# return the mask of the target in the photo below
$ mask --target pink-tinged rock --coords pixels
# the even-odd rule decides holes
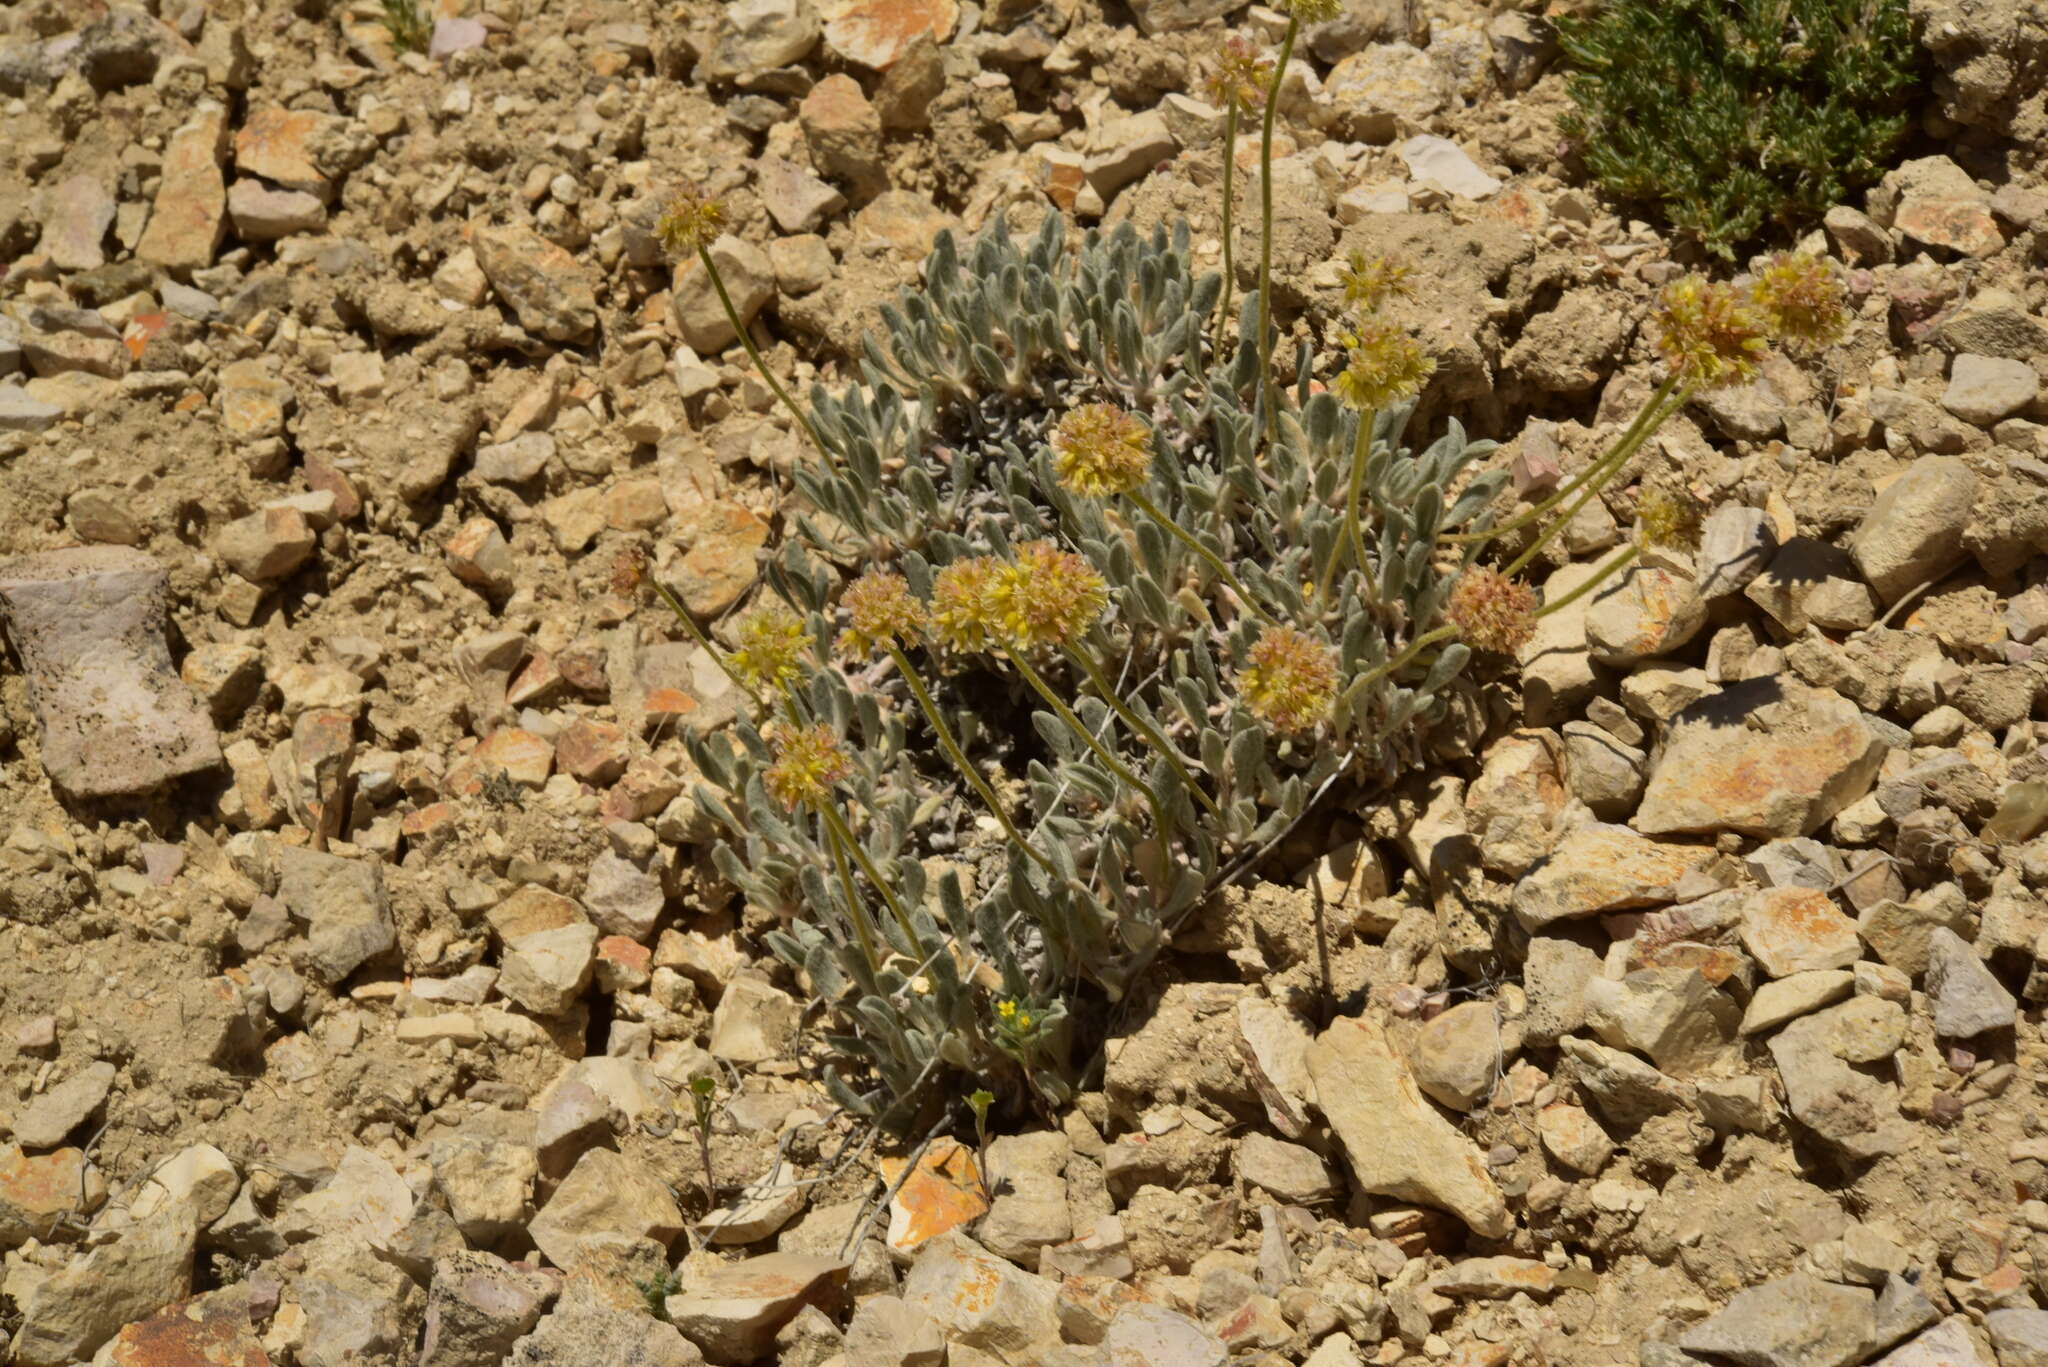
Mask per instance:
[[[752,1363],[773,1353],[776,1332],[807,1305],[830,1311],[841,1301],[850,1265],[837,1259],[789,1253],[772,1253],[690,1275],[680,1291],[665,1302],[669,1320],[713,1360],[722,1363]]]
[[[991,1208],[972,1150],[954,1140],[940,1139],[929,1145],[914,1169],[902,1182],[891,1202],[887,1243],[892,1252],[907,1260],[929,1241],[953,1229],[967,1227]],[[902,1176],[906,1159],[882,1159],[883,1181],[893,1184]]]
[[[106,264],[103,241],[117,211],[115,201],[98,177],[78,173],[59,183],[51,193],[39,246],[60,270],[91,270]]]
[[[249,241],[272,241],[296,234],[316,232],[326,226],[327,208],[317,196],[301,191],[272,188],[254,180],[238,179],[229,192],[229,210],[238,235]]]
[[[542,737],[520,728],[504,727],[485,739],[450,775],[450,789],[457,795],[468,796],[480,792],[491,776],[501,772],[512,781],[528,788],[538,789],[545,785],[554,763],[554,747]]]
[[[1869,790],[1887,749],[1855,704],[1831,690],[1810,687],[1782,674],[1736,683],[1685,708],[1674,720],[1632,825],[1645,834],[1734,832],[1762,838],[1808,835]]]
[[[883,71],[901,59],[918,39],[927,36],[941,44],[949,38],[958,19],[959,8],[955,0],[828,0],[819,7],[825,21],[823,37],[829,49],[844,59]]]
[[[626,735],[622,728],[610,723],[580,717],[562,730],[555,742],[555,762],[558,769],[584,782],[601,787],[614,783],[624,774],[629,758]]]
[[[1841,911],[1825,892],[1808,887],[1790,886],[1756,891],[1743,907],[1739,924],[1740,939],[1765,972],[1775,979],[1806,971],[1846,968],[1861,958],[1861,945],[1856,923]]]
[[[440,61],[459,52],[481,47],[485,44],[488,31],[480,21],[466,17],[440,18],[436,23],[427,54],[431,60]]]
[[[1981,199],[1970,197],[1929,196],[1909,198],[1901,202],[1894,216],[1893,227],[1904,236],[1921,244],[1945,248],[1968,257],[1981,258],[1994,255],[2006,245],[1995,217]]]
[[[473,246],[479,264],[496,295],[514,312],[523,328],[550,341],[569,342],[588,336],[598,322],[595,292],[588,272],[570,253],[527,228],[517,226],[477,231]]]
[[[754,583],[758,574],[758,554],[767,542],[768,525],[744,506],[732,501],[707,502],[677,521],[675,533],[685,552],[670,572],[672,585],[687,608],[700,617],[716,616],[731,607]]]
[[[1336,1020],[1310,1047],[1308,1063],[1321,1109],[1344,1146],[1357,1182],[1369,1193],[1431,1206],[1454,1214],[1484,1239],[1504,1239],[1515,1227],[1511,1214],[1477,1147],[1429,1104],[1381,1026],[1366,1016]]]
[[[331,199],[332,187],[329,179],[319,168],[311,145],[337,121],[333,116],[313,110],[289,110],[274,106],[253,111],[236,135],[234,144],[237,169],[244,174],[261,177],[285,188],[313,195],[323,203]]]
[[[510,591],[514,566],[514,556],[503,534],[491,518],[480,516],[469,520],[456,530],[444,547],[444,559],[452,573],[464,582],[492,594],[502,594]]]
[[[1521,923],[1533,932],[1560,920],[1620,910],[1666,904],[1677,900],[1679,881],[1713,859],[1713,849],[1651,841],[1622,825],[1590,824],[1574,830],[1514,888],[1513,907]]]
[[[57,787],[73,798],[98,798],[152,792],[180,777],[221,767],[219,736],[203,705],[173,669],[166,640],[169,576],[149,555],[126,547],[96,546],[22,556],[0,563],[0,608],[28,682],[29,701],[38,721],[42,765]]]
[[[149,221],[135,251],[138,259],[174,272],[186,272],[210,266],[226,232],[226,183],[222,168],[227,145],[226,113],[216,106],[202,109],[172,135],[164,156],[161,182]]]

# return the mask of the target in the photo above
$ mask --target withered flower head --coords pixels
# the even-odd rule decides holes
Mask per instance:
[[[1806,351],[1818,351],[1838,343],[1846,334],[1851,321],[1841,276],[1826,259],[1809,253],[1780,253],[1772,257],[1752,282],[1751,295],[1771,334],[1780,344]]]
[[[833,786],[852,772],[852,764],[841,743],[829,726],[819,724],[777,731],[771,742],[776,757],[762,778],[767,789],[786,809],[793,810],[807,802],[820,802],[829,798]]]
[[[1434,372],[1435,364],[1417,340],[1398,326],[1377,318],[1359,321],[1355,330],[1337,333],[1337,341],[1347,354],[1346,366],[1332,380],[1332,388],[1342,402],[1361,412],[1373,412],[1416,394]]]
[[[775,691],[799,675],[801,660],[812,644],[802,619],[784,605],[771,602],[741,619],[735,627],[736,648],[728,658],[731,666],[751,687]]]
[[[1411,291],[1409,280],[1413,269],[1383,256],[1370,256],[1362,250],[1353,250],[1340,274],[1347,302],[1362,312],[1373,312],[1389,299],[1407,296]]]
[[[619,549],[613,558],[609,580],[610,591],[619,598],[630,599],[637,597],[646,581],[649,569],[648,558],[644,550],[633,545]]]
[[[1701,531],[1701,514],[1697,504],[1690,496],[1660,487],[1645,489],[1638,502],[1637,516],[1642,544],[1649,546],[1664,547],[1688,551],[1697,547]]]
[[[990,585],[988,595],[995,631],[1009,644],[1025,647],[1076,645],[1104,612],[1108,599],[1106,582],[1082,556],[1061,550],[1050,540],[1036,540],[1017,546],[1015,559],[1000,566]]]
[[[1337,693],[1337,656],[1331,648],[1312,635],[1291,627],[1276,627],[1268,630],[1248,651],[1247,665],[1238,674],[1238,689],[1247,708],[1264,723],[1287,734],[1310,730],[1328,715]]]
[[[1142,418],[1111,403],[1091,403],[1069,411],[1055,427],[1051,441],[1057,478],[1066,489],[1081,495],[1100,498],[1129,492],[1142,486],[1149,474],[1152,460],[1151,429]]]
[[[699,187],[687,184],[673,194],[656,224],[656,236],[671,252],[688,253],[710,245],[718,236],[727,219],[727,209],[722,201],[705,195]]]
[[[1328,21],[1339,17],[1343,11],[1343,0],[1279,0],[1279,7],[1290,13],[1304,26]]]
[[[1468,568],[1452,591],[1445,613],[1464,641],[1474,648],[1504,654],[1515,654],[1533,635],[1535,628],[1536,595],[1531,587],[1484,566]]]
[[[948,647],[957,651],[977,651],[987,648],[994,621],[991,590],[1001,563],[991,556],[975,556],[950,563],[935,574],[929,618],[933,634]]]
[[[927,608],[911,593],[907,580],[897,573],[869,569],[846,587],[841,600],[849,616],[849,627],[839,638],[840,649],[865,654],[893,645],[914,645],[921,637],[928,620]]]
[[[1766,347],[1767,319],[1744,291],[1726,283],[1710,283],[1700,276],[1688,276],[1666,286],[1654,315],[1658,345],[1681,383],[1701,390],[1743,384],[1753,378]]]
[[[1272,64],[1248,38],[1234,34],[1226,39],[1213,67],[1204,82],[1204,91],[1215,105],[1226,106],[1233,100],[1242,110],[1261,110],[1272,73]]]

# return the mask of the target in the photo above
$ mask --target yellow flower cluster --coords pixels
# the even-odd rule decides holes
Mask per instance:
[[[728,658],[732,668],[750,687],[777,691],[800,674],[801,662],[812,644],[803,622],[793,611],[778,603],[771,603],[741,619],[735,629],[736,648]]]
[[[1642,543],[1647,546],[1666,547],[1689,551],[1697,546],[1701,530],[1700,510],[1690,498],[1659,487],[1645,489],[1638,502],[1637,515]]]
[[[705,195],[699,187],[685,186],[673,194],[656,224],[656,236],[672,252],[693,252],[702,247],[708,247],[718,236],[727,219],[727,210],[722,201]]]
[[[772,740],[775,758],[762,777],[767,790],[787,809],[792,810],[807,802],[819,802],[827,799],[833,786],[852,772],[852,764],[842,745],[830,727],[820,724],[779,731]]]
[[[1214,104],[1227,107],[1233,100],[1243,110],[1261,109],[1272,74],[1272,63],[1264,59],[1251,41],[1241,35],[1231,35],[1225,41],[1214,66],[1204,83],[1204,91]]]
[[[929,618],[933,635],[953,651],[972,652],[985,649],[989,643],[991,623],[990,592],[1001,563],[992,556],[975,556],[952,562],[935,574]]]
[[[1819,351],[1840,342],[1849,329],[1850,318],[1841,277],[1826,259],[1809,253],[1777,253],[1757,275],[1751,287],[1752,296],[1772,335],[1782,344],[1802,350]]]
[[[1343,0],[1279,0],[1280,7],[1288,12],[1303,25],[1311,25],[1335,19],[1343,13]]]
[[[1266,632],[1248,651],[1247,663],[1237,679],[1241,696],[1252,714],[1279,731],[1296,734],[1310,730],[1328,715],[1337,692],[1338,671],[1335,651],[1315,637],[1292,627],[1276,627]]]
[[[1382,256],[1374,257],[1355,249],[1349,255],[1340,275],[1347,302],[1355,308],[1367,312],[1375,311],[1391,299],[1411,294],[1410,278],[1413,268]]]
[[[1051,440],[1057,477],[1067,490],[1089,497],[1105,498],[1139,489],[1149,475],[1152,461],[1152,429],[1139,416],[1109,403],[1089,403],[1067,413],[1056,426]]]
[[[1050,540],[1035,540],[1018,546],[1013,560],[1002,564],[987,588],[986,600],[992,633],[1006,644],[1029,649],[1045,646],[1078,645],[1106,609],[1108,598],[1106,581],[1082,556],[1061,550]]]
[[[1435,370],[1435,363],[1425,352],[1419,342],[1397,325],[1370,317],[1359,322],[1353,330],[1337,333],[1337,339],[1347,356],[1346,364],[1331,383],[1340,401],[1361,412],[1374,412],[1417,393]]]
[[[1692,388],[1711,389],[1743,384],[1752,379],[1767,348],[1768,322],[1749,292],[1729,284],[1690,275],[1666,286],[1654,316],[1658,346],[1680,382]]]
[[[849,584],[840,599],[849,616],[849,627],[839,638],[840,649],[866,655],[891,645],[914,645],[921,637],[930,617],[923,603],[913,595],[903,575],[871,569]]]

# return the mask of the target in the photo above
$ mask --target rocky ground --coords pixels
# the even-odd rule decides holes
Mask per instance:
[[[1582,516],[1539,577],[1555,596],[1625,537],[1642,489],[1683,487],[1706,510],[1701,540],[1545,623],[1483,753],[1330,818],[1206,914],[1121,1018],[1101,1073],[1061,1122],[897,1144],[838,1111],[816,1084],[821,1018],[711,867],[681,735],[734,715],[718,671],[614,573],[638,551],[707,618],[746,602],[784,521],[778,475],[800,452],[697,270],[671,268],[650,230],[669,187],[704,182],[735,211],[718,258],[773,365],[793,382],[836,372],[939,233],[1064,209],[1084,223],[1186,217],[1216,258],[1221,117],[1198,93],[1224,24],[1271,39],[1282,21],[1232,0],[439,1],[430,54],[398,54],[372,0],[15,0],[0,17],[0,598],[11,655],[0,679],[0,1326],[27,1367],[823,1364],[1752,1364],[2048,1364],[2048,1143],[2041,1008],[2048,994],[2048,410],[2047,14],[2022,0],[1914,0],[1936,75],[1902,165],[1812,239],[1846,268],[1859,316],[1844,346],[1692,407]],[[1689,258],[1574,179],[1543,7],[1353,0],[1305,41],[1280,119],[1279,296],[1299,337],[1322,334],[1343,249],[1397,252],[1425,282],[1406,307],[1439,364],[1419,422],[1457,415],[1534,491],[1592,458],[1655,380],[1643,313]],[[687,1083],[719,1079],[704,1148]]]

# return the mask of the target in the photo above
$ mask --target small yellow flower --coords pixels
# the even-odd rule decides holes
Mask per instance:
[[[1643,545],[1688,550],[1697,546],[1701,530],[1700,509],[1691,498],[1658,486],[1644,491],[1638,502],[1637,515]]]
[[[1303,25],[1310,25],[1335,19],[1343,13],[1343,0],[1279,0],[1280,7],[1290,13]]]
[[[1780,253],[1772,257],[1752,282],[1751,295],[1772,336],[1783,345],[1816,352],[1838,343],[1846,335],[1850,321],[1842,279],[1826,259],[1809,253]]]
[[[1056,473],[1061,484],[1070,491],[1089,497],[1105,498],[1140,488],[1149,475],[1153,456],[1151,428],[1141,418],[1111,403],[1091,403],[1068,412],[1057,425],[1051,439]]]
[[[1389,299],[1407,296],[1411,291],[1409,280],[1413,269],[1384,257],[1371,257],[1359,249],[1349,253],[1346,266],[1339,272],[1347,302],[1362,312],[1369,313],[1378,309]]]
[[[1401,328],[1384,320],[1368,319],[1360,322],[1355,330],[1338,333],[1337,341],[1347,354],[1346,366],[1334,378],[1331,386],[1341,401],[1360,412],[1378,411],[1419,392],[1436,367],[1419,342]]]
[[[772,742],[776,758],[762,777],[767,790],[787,809],[793,810],[807,802],[826,801],[833,786],[852,772],[852,765],[842,745],[829,726],[820,724],[777,732]]]
[[[995,1008],[998,1015],[1005,1023],[1013,1022],[1018,1012],[1018,1005],[1014,1000],[1006,998],[998,1001]]]
[[[849,615],[850,627],[838,638],[841,650],[866,654],[891,645],[914,645],[921,637],[929,618],[925,606],[911,592],[904,576],[884,571],[868,570],[847,586],[841,601]]]
[[[944,567],[934,577],[930,622],[934,636],[955,651],[977,651],[987,648],[994,619],[990,593],[1001,563],[988,555],[958,560]]]
[[[1272,75],[1272,63],[1261,56],[1256,46],[1244,36],[1235,34],[1226,39],[1214,66],[1204,82],[1204,91],[1215,105],[1226,106],[1234,100],[1241,110],[1261,110]]]
[[[1237,679],[1241,697],[1253,715],[1280,732],[1297,733],[1310,730],[1328,715],[1337,693],[1337,656],[1331,648],[1308,633],[1289,627],[1276,627],[1266,632],[1249,650],[1247,663]]]
[[[1533,589],[1490,568],[1476,567],[1467,570],[1453,589],[1445,613],[1462,638],[1474,648],[1504,654],[1515,654],[1534,634],[1537,602]]]
[[[727,211],[723,201],[705,195],[697,186],[684,186],[671,197],[656,225],[656,236],[673,252],[688,253],[710,245],[718,236],[727,219]]]
[[[1017,546],[1015,559],[999,568],[989,587],[988,598],[996,629],[1006,643],[1025,648],[1077,644],[1107,608],[1107,583],[1082,556],[1060,550],[1050,540],[1036,540]]]
[[[1753,378],[1766,347],[1767,320],[1746,292],[1724,283],[1711,283],[1695,274],[1667,285],[1654,316],[1658,346],[1682,383],[1695,388],[1708,389],[1744,384]]]
[[[778,690],[801,673],[801,660],[810,649],[811,641],[802,619],[780,603],[770,603],[740,620],[734,630],[738,646],[730,655],[729,662],[737,674],[751,686],[758,689]]]

